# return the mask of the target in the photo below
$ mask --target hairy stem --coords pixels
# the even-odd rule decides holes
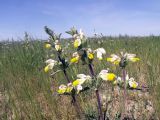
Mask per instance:
[[[92,63],[88,64],[89,69],[92,77],[93,79],[95,76],[95,75],[92,64],[90,64]]]
[[[65,69],[64,68],[63,72],[68,83],[70,83],[70,82],[69,78]]]
[[[98,112],[99,116],[98,114],[98,120],[103,120],[103,115],[101,105],[101,101],[98,88],[97,88],[95,92],[96,92],[97,101],[98,107]],[[92,64],[91,63],[89,64],[88,65],[92,78],[95,78],[95,75]]]
[[[101,102],[100,98],[99,91],[100,90],[96,89],[96,94],[98,106],[98,114],[99,112],[98,120],[103,120],[103,115],[101,107]]]
[[[65,69],[63,69],[63,72],[66,79],[69,84],[70,82],[69,78]],[[64,67],[65,65],[65,64],[60,55],[58,53],[58,58],[60,62],[61,62]]]
[[[121,120],[123,120],[125,118],[126,112],[126,100],[127,94],[126,95],[127,91],[126,77],[126,72],[125,68],[122,68],[122,78],[124,81],[124,89],[123,100],[124,98],[123,103],[123,113],[121,117]]]

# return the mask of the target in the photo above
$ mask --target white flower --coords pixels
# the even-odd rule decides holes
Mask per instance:
[[[126,53],[122,56],[124,57],[128,59],[128,60],[132,58],[136,57],[136,54],[132,54]],[[123,54],[123,53],[122,52],[122,54]]]
[[[76,90],[77,88],[77,94],[84,88],[80,85],[77,85]]]
[[[126,53],[124,55],[122,51],[121,54],[124,58],[126,58],[127,61],[136,62],[140,60],[139,58],[136,58],[136,54],[132,54]]]
[[[78,52],[74,52],[72,55],[72,57],[79,57],[79,56]]]
[[[52,59],[49,59],[44,62],[48,65],[44,68],[45,73],[46,72],[47,72],[52,69],[53,69],[53,68],[57,63],[58,62]]]
[[[121,60],[121,59],[118,55],[114,54],[111,54],[111,58],[114,60],[112,61],[117,60]]]
[[[73,38],[77,38],[78,34],[74,34],[73,37]]]
[[[108,61],[112,63],[117,65],[117,63],[118,65],[121,60],[122,59],[118,56],[114,54],[113,55],[112,53],[110,58],[107,58],[107,62]]]
[[[77,78],[79,78],[74,81],[73,82],[73,86],[76,87],[77,85],[81,85],[85,82],[92,79],[91,78],[89,75],[79,74],[78,73]]]
[[[81,28],[79,33],[80,39],[83,39],[84,35],[84,34],[82,30]]]
[[[125,78],[127,82],[129,80],[129,76],[130,75],[126,74],[126,78]]]
[[[100,75],[108,73],[109,69],[105,70],[100,70],[102,71],[98,74]]]
[[[67,86],[70,87],[72,86],[72,83],[68,83]]]
[[[91,76],[83,74],[79,74],[78,73],[77,78],[88,80],[92,79],[91,78]]]
[[[130,88],[134,88],[134,89],[138,87],[138,83],[137,83],[132,76],[130,79],[128,73],[126,76],[126,84],[127,82]]]
[[[134,82],[134,78],[130,78],[128,84],[129,82],[129,86],[130,88],[134,88],[134,89],[138,87],[138,84],[135,80]]]
[[[137,54],[132,54],[126,53],[125,52],[124,57],[131,58],[135,57],[136,55]]]
[[[58,61],[51,59],[49,59],[45,61],[46,64],[55,63]]]
[[[59,89],[64,90],[68,87],[67,86],[63,84],[59,86]]]
[[[122,51],[121,53],[121,57],[117,56],[119,55],[112,54],[110,58],[107,58],[107,62],[108,61],[114,64],[118,65],[123,57],[124,59],[125,57],[126,62],[127,61],[135,62],[140,60],[138,57],[137,59],[135,54],[131,54],[125,53],[124,55]]]
[[[113,83],[114,85],[121,84],[123,82],[121,77],[117,77]]]
[[[63,84],[59,86],[58,93],[61,94],[65,93],[67,88],[67,86]]]
[[[60,44],[58,40],[56,40],[55,43],[55,47],[56,51],[61,51],[62,49]]]
[[[91,48],[88,48],[87,51],[87,53],[92,53],[93,52]]]
[[[117,77],[117,81],[121,81],[120,82],[122,81],[121,77]]]
[[[99,73],[99,77],[103,80],[108,81],[114,81],[116,77],[116,75],[112,73],[108,73],[108,70],[103,70]]]
[[[106,54],[106,52],[104,48],[99,48],[94,51],[97,52],[97,57],[100,61],[101,60],[103,59],[102,55]]]
[[[55,40],[55,44],[58,44],[59,42],[59,40]]]

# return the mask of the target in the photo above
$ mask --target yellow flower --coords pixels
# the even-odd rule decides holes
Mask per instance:
[[[65,93],[67,88],[67,86],[62,84],[62,85],[59,86],[58,93],[61,94]]]
[[[136,82],[133,82],[132,84],[132,88],[134,88],[134,89],[138,87],[136,86],[138,86]]]
[[[66,93],[70,93],[72,91],[73,87],[67,87],[66,92]]]
[[[71,93],[71,92],[73,88],[72,83],[68,83],[67,86],[62,84],[61,86],[60,84],[58,91],[56,91],[60,94],[69,93]]]
[[[92,60],[94,57],[95,56],[91,53],[88,53],[88,58]]]
[[[48,72],[49,70],[49,66],[47,65],[44,69],[45,72]]]
[[[91,60],[94,58],[94,54],[91,48],[88,48],[87,51],[87,57]]]
[[[45,73],[46,72],[47,72],[52,69],[53,69],[53,68],[57,63],[58,62],[52,59],[49,59],[44,62],[48,65],[44,68]]]
[[[79,80],[75,80],[74,82],[73,80],[73,86],[77,86],[80,82]]]
[[[107,58],[107,61],[112,63],[116,65],[118,65],[120,61],[121,60],[115,60],[112,58]]]
[[[125,59],[127,62],[131,61],[132,62],[136,62],[140,60],[141,59],[134,57],[137,55],[135,54],[131,54],[125,53],[125,55],[122,51],[121,53],[121,57],[118,56],[114,54],[112,54],[110,58],[107,58],[107,61],[112,63],[116,65],[119,65],[120,61],[122,60],[123,63]],[[124,59],[122,59],[122,58],[123,58]]]
[[[74,43],[74,47],[77,48],[81,45],[81,39],[77,38],[79,39],[75,39]]]
[[[91,77],[88,75],[82,74],[78,74],[77,76],[78,80],[77,78],[74,82],[73,80],[73,85],[74,87],[78,85],[82,85],[86,80],[91,80]]]
[[[112,73],[108,73],[108,70],[102,70],[99,74],[99,75],[102,80],[109,81],[114,81],[116,77],[116,75]]]
[[[141,59],[137,58],[130,58],[130,61],[135,62],[139,61]]]
[[[109,74],[106,74],[105,78],[106,76],[106,80],[111,81],[113,81],[116,77],[116,75],[112,73],[107,73]]]
[[[134,82],[134,78],[130,78],[128,84],[129,82],[129,87],[134,89],[138,87],[138,84],[135,80]]]
[[[78,79],[74,81],[73,82],[73,86],[76,87],[78,85],[80,85],[84,83],[85,81],[85,79]]]
[[[50,43],[46,43],[45,45],[45,49],[46,47],[47,49],[51,48],[51,44]]]
[[[116,65],[118,65],[121,60],[122,59],[118,56],[114,54],[112,54],[110,58],[107,58],[107,61],[112,63]]]
[[[73,88],[72,83],[68,83],[67,87],[66,92],[69,93],[71,92]]]
[[[73,58],[69,61],[72,63],[78,63],[78,62],[80,58],[79,54],[76,52],[75,53],[74,52],[72,56]]]
[[[109,62],[112,62],[113,61],[112,58],[107,58],[108,63]]]
[[[132,54],[126,53],[123,55],[123,53],[121,53],[123,57],[127,59],[127,60],[132,62],[136,62],[140,60],[139,58],[136,58],[136,54]]]
[[[70,62],[73,63],[78,63],[79,59],[79,57],[75,57],[71,59]]]

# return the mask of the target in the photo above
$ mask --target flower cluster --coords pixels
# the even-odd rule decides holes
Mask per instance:
[[[54,48],[57,52],[61,52],[62,50],[60,42],[60,38],[61,34],[57,35],[50,29],[49,28],[45,26],[45,29],[46,33],[50,35],[50,37],[49,41],[45,43],[45,48],[49,49]]]
[[[132,89],[136,89],[138,87],[138,83],[137,83],[132,76],[130,79],[128,74],[125,76],[126,82],[125,84],[122,77],[116,77],[115,81],[112,83],[115,85],[123,86],[121,85],[126,84],[128,88]]]
[[[81,91],[83,90],[83,84],[87,84],[91,79],[91,77],[89,75],[79,74],[78,73],[77,77],[78,78],[71,83],[69,83],[66,85],[63,84],[59,86],[58,92],[59,94],[63,94],[68,93],[69,94],[75,91],[76,91],[77,94]]]
[[[93,58],[94,60],[95,53],[96,55],[98,59],[98,60],[102,60],[103,59],[103,55],[107,54],[106,53],[105,49],[103,48],[99,48],[95,50],[93,50],[90,48],[86,48],[85,56],[83,53],[82,56],[79,52],[78,54],[78,51],[73,53],[72,57],[70,61],[72,63],[78,63],[79,61],[82,57],[86,57],[90,63],[91,61],[92,63]]]
[[[123,52],[121,52],[121,56],[119,58],[119,56],[115,54],[111,54],[111,57],[107,58],[107,61],[113,63],[113,64],[118,65],[121,67],[125,67],[129,61],[132,62],[136,62],[140,60],[140,59],[136,57],[136,54],[131,54],[127,53],[123,54]]]

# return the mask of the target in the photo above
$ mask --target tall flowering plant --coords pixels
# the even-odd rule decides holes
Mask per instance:
[[[55,75],[55,73],[62,71],[64,75],[67,82],[67,86],[65,82],[65,84],[61,84],[58,89],[57,92],[59,95],[70,95],[72,98],[72,102],[75,107],[76,110],[80,118],[81,116],[81,114],[80,107],[76,99],[76,93],[78,94],[82,89],[82,82],[76,85],[74,81],[72,82],[69,77],[66,70],[69,66],[69,64],[68,60],[64,57],[63,52],[63,46],[62,48],[60,38],[61,34],[58,35],[54,33],[51,29],[45,26],[45,30],[46,32],[49,36],[49,41],[45,43],[45,44],[46,49],[49,49],[53,51],[56,58],[56,60],[49,58],[49,59],[45,61],[46,65],[44,69],[45,72],[53,71],[53,69],[57,68],[59,69],[55,72],[51,73],[51,75]],[[90,78],[86,78],[86,79],[83,77],[84,82],[86,80]]]
[[[51,57],[45,61],[46,65],[44,68],[44,72],[48,72],[52,71],[51,76],[57,73],[57,72],[61,72],[65,75],[66,83],[61,84],[57,90],[58,95],[67,95],[71,96],[73,105],[75,106],[77,113],[79,113],[81,120],[81,114],[82,112],[79,105],[77,99],[76,95],[77,96],[81,93],[89,89],[94,90],[96,96],[98,112],[98,120],[102,120],[106,119],[106,115],[102,110],[102,101],[100,95],[100,88],[104,81],[110,85],[114,85],[112,87],[116,85],[118,85],[123,91],[123,106],[124,106],[123,110],[123,114],[121,115],[121,119],[125,119],[126,117],[126,113],[127,93],[127,89],[139,89],[139,85],[133,77],[129,77],[129,76],[126,70],[127,65],[131,62],[134,63],[140,60],[136,55],[136,54],[125,53],[121,52],[120,55],[112,54],[107,59],[107,61],[113,64],[119,66],[122,72],[122,76],[120,77],[111,72],[109,68],[101,70],[97,75],[94,68],[94,62],[96,59],[99,61],[105,60],[106,53],[105,49],[101,47],[101,48],[92,49],[88,44],[87,38],[81,29],[80,31],[79,31],[72,27],[69,31],[65,32],[69,34],[72,36],[72,41],[73,47],[75,50],[72,54],[71,58],[69,61],[64,54],[64,49],[60,40],[61,34],[55,34],[52,30],[47,27],[45,27],[45,31],[49,36],[49,41],[45,42],[45,48],[51,50],[54,54],[55,60]],[[90,75],[84,74],[77,74],[77,77],[69,78],[67,71],[67,68],[71,65],[80,63],[81,61],[82,65],[86,65],[87,66],[90,73]],[[54,72],[56,69],[58,71]]]
[[[124,95],[123,93],[124,99],[124,103],[123,101],[124,107],[124,112],[122,116],[121,115],[121,119],[125,118],[126,110],[126,106],[127,90],[127,85],[129,85],[129,87],[134,89],[138,87],[138,83],[133,80],[135,79],[131,78],[129,79],[128,75],[126,75],[126,66],[127,66],[129,62],[136,62],[140,60],[137,56],[136,58],[136,54],[132,54],[126,53],[121,52],[120,56],[119,56],[115,54],[111,54],[111,57],[107,58],[107,61],[119,66],[121,68],[122,72],[122,78],[124,85]],[[119,81],[117,83],[121,81],[122,83],[121,78],[119,78]]]
[[[81,29],[79,33],[78,32],[75,28],[71,28],[71,30],[66,32],[71,35],[72,35],[73,43],[73,45],[76,50],[76,52],[74,52],[72,56],[73,56],[71,60],[69,61],[72,63],[79,63],[77,62],[82,61],[83,64],[87,64],[92,78],[92,87],[93,89],[94,87],[97,100],[98,108],[99,117],[98,118],[99,120],[103,120],[104,119],[101,106],[101,99],[99,94],[99,90],[100,84],[101,83],[99,79],[99,75],[96,75],[93,66],[93,62],[96,56],[98,60],[102,61],[106,52],[104,48],[98,48],[94,50],[87,46],[87,39]],[[105,78],[105,80],[111,80],[115,79],[115,75],[112,73],[105,73],[107,74],[100,72],[100,76],[101,78]]]

